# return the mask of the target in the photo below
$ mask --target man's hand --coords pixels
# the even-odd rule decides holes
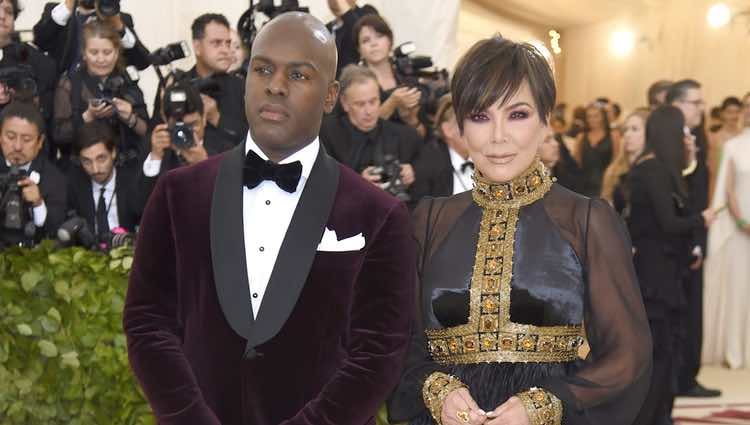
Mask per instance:
[[[44,202],[40,191],[38,186],[32,179],[28,177],[18,182],[18,186],[22,188],[22,193],[23,199],[34,207],[38,207]]]
[[[110,17],[105,18],[105,22],[106,22],[113,27],[119,32],[123,32],[125,27],[120,15],[121,14],[117,14],[117,15]]]
[[[203,142],[196,142],[195,145],[187,149],[179,149],[178,152],[188,164],[192,165],[202,161],[208,158],[207,152],[203,146]]]
[[[509,399],[504,403],[497,407],[494,411],[487,413],[488,420],[485,425],[530,425],[530,420],[523,404],[519,398],[514,396]]]
[[[12,92],[10,88],[6,85],[2,83],[0,83],[0,105],[4,105],[9,103],[12,99]]]
[[[65,0],[65,6],[72,14],[75,3],[75,0]]]
[[[444,400],[441,415],[441,420],[444,425],[478,425],[485,424],[487,419],[485,412],[480,409],[466,388],[460,388],[450,392]]]
[[[159,124],[154,129],[151,136],[151,155],[154,160],[162,160],[166,149],[171,148],[171,139],[167,124]]]
[[[208,122],[215,127],[219,127],[218,126],[220,119],[220,113],[217,102],[214,98],[201,93],[201,98],[204,105],[204,110],[206,114]]]
[[[410,164],[400,164],[401,170],[400,176],[402,181],[405,186],[411,186],[415,181],[415,172],[413,168]]]
[[[364,179],[375,185],[379,187],[378,185],[381,181],[381,177],[379,173],[374,173],[375,167],[373,166],[369,166],[363,170],[361,174]]]

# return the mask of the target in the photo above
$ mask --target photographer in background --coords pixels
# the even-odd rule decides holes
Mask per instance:
[[[411,196],[404,196],[418,176],[411,164],[418,155],[422,141],[414,129],[404,125],[379,118],[380,99],[377,79],[374,73],[368,68],[356,65],[349,65],[342,70],[340,78],[340,101],[345,114],[341,115],[332,114],[325,117],[320,130],[320,139],[329,154],[362,175],[365,179],[404,200],[411,200]]]
[[[16,245],[32,246],[43,238],[53,235],[65,218],[66,199],[65,178],[51,162],[43,155],[39,155],[44,142],[45,125],[42,115],[32,103],[14,102],[5,108],[0,116],[0,146],[2,150],[0,161],[0,248]]]
[[[51,116],[55,86],[57,81],[54,61],[29,44],[21,43],[15,30],[15,21],[21,11],[17,0],[0,0],[0,48],[3,52],[0,56],[0,111],[8,104],[14,100],[33,101],[37,104],[47,124],[51,124]]]
[[[207,116],[201,96],[197,89],[189,84],[179,83],[166,89],[163,98],[164,123],[157,125],[152,132],[150,139],[151,149],[142,166],[143,177],[147,183],[139,187],[148,187],[149,194],[158,176],[170,170],[186,164],[191,165],[199,162],[211,156],[225,151],[233,147],[232,141],[220,138],[217,133],[206,133]]]
[[[148,49],[141,43],[136,34],[132,16],[126,13],[121,13],[119,7],[119,0],[66,0],[60,3],[52,2],[46,4],[41,19],[33,28],[34,42],[43,51],[50,55],[57,63],[58,74],[75,69],[82,60],[81,33],[85,24],[91,21],[104,21],[111,25],[116,31],[122,47],[125,64],[134,66],[141,71],[150,66]]]
[[[340,76],[341,71],[346,65],[353,64],[357,64],[360,60],[360,55],[353,34],[354,27],[357,21],[362,17],[369,14],[378,14],[378,12],[371,4],[358,7],[355,0],[328,0],[328,5],[331,12],[335,17],[334,20],[326,24],[327,28],[335,37],[338,54],[337,71],[336,76]]]
[[[61,78],[55,96],[55,104],[53,133],[54,141],[61,152],[63,168],[67,168],[67,161],[72,149],[73,137],[83,124],[98,120],[108,123],[117,135],[120,141],[118,149],[124,160],[137,157],[139,152],[145,151],[144,140],[147,130],[148,115],[142,92],[138,86],[121,67],[119,61],[122,49],[120,38],[115,29],[102,21],[92,21],[85,25],[83,31],[83,57],[82,66]]]
[[[192,42],[196,60],[196,65],[185,75],[190,79],[194,80],[198,79],[209,80],[218,87],[218,92],[212,97],[202,92],[201,96],[208,123],[209,133],[216,131],[226,133],[226,137],[232,140],[235,145],[244,140],[248,130],[248,126],[244,111],[244,81],[235,75],[228,73],[233,61],[231,46],[232,41],[230,25],[225,16],[218,14],[204,14],[195,19],[192,25]]]
[[[90,229],[97,235],[99,240],[105,240],[107,234],[119,227],[131,233],[135,232],[145,203],[137,185],[138,169],[135,162],[128,164],[118,164],[117,137],[110,126],[100,121],[93,121],[83,125],[77,135],[73,150],[80,160],[80,166],[73,167],[68,174],[67,186],[68,210],[72,211],[85,220]]]
[[[380,101],[379,116],[386,120],[391,120],[404,123],[416,129],[420,136],[424,138],[427,134],[426,118],[421,114],[420,101],[422,94],[417,87],[402,86],[403,82],[398,80],[394,68],[391,57],[391,51],[393,47],[393,33],[390,27],[383,18],[375,14],[369,14],[358,20],[353,29],[353,38],[357,43],[357,48],[362,58],[362,63],[374,73],[378,84]]]

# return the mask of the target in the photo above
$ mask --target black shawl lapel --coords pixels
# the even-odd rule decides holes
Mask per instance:
[[[246,355],[253,356],[255,347],[271,339],[277,334],[292,312],[306,281],[320,242],[330,215],[338,188],[340,170],[339,165],[325,150],[321,144],[319,152],[292,218],[281,247],[248,343]]]
[[[221,308],[231,328],[239,335],[246,339],[250,338],[253,319],[252,307],[248,281],[245,251],[243,225],[243,170],[245,154],[245,142],[226,153],[220,164],[214,187],[211,209],[210,226],[211,251],[215,284]]]

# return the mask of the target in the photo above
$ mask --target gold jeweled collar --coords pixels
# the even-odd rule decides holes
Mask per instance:
[[[433,359],[440,363],[452,364],[490,362],[565,362],[576,360],[578,348],[583,342],[581,324],[558,326],[537,326],[512,322],[510,315],[510,301],[516,226],[520,208],[543,198],[552,186],[553,180],[541,161],[537,160],[529,169],[516,179],[506,183],[494,183],[475,175],[474,200],[483,210],[470,290],[469,318],[467,324],[441,329],[427,329],[428,347]]]
[[[474,180],[473,199],[480,206],[487,209],[516,208],[530,204],[542,198],[551,188],[553,181],[549,171],[537,157],[532,165],[519,176],[508,182],[502,183],[492,182],[481,176],[478,172],[474,173]]]

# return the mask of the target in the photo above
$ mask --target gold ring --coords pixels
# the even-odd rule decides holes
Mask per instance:
[[[469,423],[469,412],[467,411],[457,411],[456,414],[457,418],[462,422],[465,423]]]

